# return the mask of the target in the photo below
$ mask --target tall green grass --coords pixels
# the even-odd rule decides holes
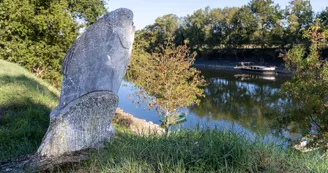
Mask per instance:
[[[0,160],[11,158],[26,154],[35,152],[41,141],[49,124],[49,112],[56,106],[58,99],[59,91],[35,77],[23,68],[15,64],[0,60]]]
[[[242,134],[238,134],[228,131],[223,131],[202,129],[196,129],[189,131],[171,132],[169,136],[149,135],[151,136],[138,136],[134,135],[129,131],[121,127],[116,125],[117,132],[113,141],[100,151],[92,153],[91,159],[87,161],[67,167],[54,169],[53,172],[162,172],[327,172],[328,168],[328,162],[317,153],[311,153],[305,154],[290,150],[271,144],[264,144],[260,138],[250,141]],[[59,92],[55,89],[47,84],[36,78],[25,70],[17,65],[0,60],[0,160],[8,159],[14,157],[35,152],[36,151],[49,124],[49,113],[57,104]]]
[[[94,153],[91,160],[81,164],[74,168],[67,169],[64,171],[77,172],[138,172],[326,172],[328,169],[328,165],[325,159],[321,157],[318,153],[310,153],[306,154],[293,151],[271,144],[264,144],[260,138],[253,141],[248,141],[244,135],[234,133],[229,131],[207,130],[203,130],[195,129],[190,131],[172,132],[168,137],[155,135],[147,136],[136,136],[124,130],[119,129],[113,142],[103,150],[98,153]]]

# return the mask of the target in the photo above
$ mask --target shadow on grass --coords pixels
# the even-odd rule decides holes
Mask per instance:
[[[18,76],[0,76],[0,88],[4,89],[4,92],[0,94],[0,115],[0,160],[3,160],[23,155],[32,153],[36,151],[49,125],[49,114],[52,108],[48,102],[51,100],[55,102],[58,98],[57,94],[50,90],[45,86],[41,84],[37,81],[23,75]]]
[[[7,159],[35,152],[39,145],[49,125],[49,114],[51,110],[50,108],[44,105],[35,103],[29,99],[22,99],[22,103],[13,103],[9,108],[7,107],[0,121],[0,160]]]

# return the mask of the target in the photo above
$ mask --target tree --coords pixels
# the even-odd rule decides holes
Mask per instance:
[[[135,41],[140,43],[143,42],[145,47],[142,49],[148,52],[152,52],[156,49],[159,44],[164,44],[164,42],[174,40],[176,36],[176,33],[180,26],[180,20],[176,15],[172,14],[168,14],[161,17],[158,17],[155,21],[155,23],[147,26],[143,29],[137,32],[136,34],[141,36],[138,38],[144,40],[142,41],[137,40]]]
[[[233,31],[230,42],[235,45],[240,45],[251,44],[254,39],[253,37],[252,37],[257,30],[258,28],[258,24],[255,17],[252,14],[251,9],[247,6],[243,6],[242,8],[238,9],[232,20],[233,26],[234,26]]]
[[[224,17],[222,21],[222,25],[223,37],[223,44],[228,48],[233,48],[235,40],[235,36],[234,31],[235,27],[234,23],[235,24],[233,20],[234,20],[234,16],[235,16],[238,10],[238,8],[225,8],[222,10],[222,14]]]
[[[2,0],[0,4],[0,58],[9,61],[17,63],[23,66],[38,76],[45,79],[49,82],[58,87],[60,86],[61,74],[60,76],[61,62],[66,52],[78,35],[78,30],[84,26],[78,24],[75,17],[82,17],[88,25],[96,21],[96,16],[100,16],[106,12],[103,1],[99,0],[87,1],[69,1],[63,0],[59,1],[51,0],[47,1],[29,0]]]
[[[327,148],[328,138],[328,117],[327,119],[328,111],[328,61],[320,56],[320,49],[327,45],[328,30],[323,30],[320,26],[319,20],[317,20],[316,24],[312,25],[305,33],[305,37],[308,38],[311,43],[308,53],[305,48],[301,46],[296,46],[285,55],[284,60],[286,61],[287,69],[292,69],[294,72],[291,81],[287,82],[283,85],[283,95],[293,101],[293,103],[298,108],[283,112],[283,114],[278,117],[282,117],[285,122],[282,124],[291,123],[295,119],[303,119],[303,123],[301,125],[307,130],[303,132],[304,136],[310,135],[311,141],[310,142],[310,146]],[[318,133],[314,135],[310,132],[314,130]]]
[[[190,54],[190,52],[186,45],[176,47],[172,43],[167,43],[165,46],[159,46],[158,52],[153,52],[150,56],[146,56],[149,63],[139,64],[146,61],[135,62],[137,58],[138,60],[141,54],[134,54],[132,58],[135,63],[129,65],[129,71],[137,72],[132,78],[133,82],[142,90],[138,93],[140,100],[148,102],[149,108],[156,108],[160,114],[164,116],[166,121],[166,127],[168,128],[170,117],[175,116],[176,111],[180,108],[184,108],[193,104],[198,104],[199,100],[198,98],[203,96],[203,91],[201,87],[204,86],[205,82],[199,71],[191,67],[195,59],[195,54]],[[151,96],[151,98],[145,97],[145,95]]]
[[[74,19],[78,19],[76,18],[82,19],[85,21],[87,26],[89,26],[96,22],[99,17],[104,14],[108,12],[106,8],[105,7],[105,0],[84,0],[74,1],[70,0],[69,2],[68,0],[68,8],[70,11]]]
[[[168,14],[158,18],[155,20],[155,24],[154,24],[156,29],[158,44],[164,44],[164,42],[170,40],[174,39],[176,30],[178,29],[179,25],[179,19],[176,15],[172,14]]]
[[[327,29],[328,29],[328,7],[326,7],[326,9],[319,13],[317,17],[318,18],[320,19],[320,22],[323,26],[324,27]]]
[[[249,6],[255,17],[258,22],[260,28],[259,29],[255,34],[257,38],[256,40],[257,44],[261,45],[262,48],[268,45],[270,45],[271,41],[271,31],[278,25],[280,25],[281,15],[281,11],[279,5],[274,5],[274,2],[271,0],[252,0],[249,4]]]
[[[222,13],[222,9],[218,8],[216,8],[211,10],[209,15],[210,19],[210,36],[211,37],[207,38],[207,43],[211,49],[214,49],[214,47],[221,47],[224,45],[225,35],[224,31],[223,30],[224,22],[224,17],[225,17]]]
[[[304,41],[302,38],[303,33],[302,32],[306,31],[313,21],[313,14],[312,7],[310,1],[306,0],[292,0],[291,2],[290,0],[290,4],[286,9],[286,16],[289,26],[287,27],[288,37],[289,42],[292,42],[298,44]]]
[[[264,56],[271,55],[276,56],[275,52],[279,52],[290,48],[295,44],[310,44],[307,40],[301,37],[313,22],[313,13],[310,1],[306,0],[292,0],[283,11],[278,4],[275,4],[273,0],[251,0],[248,4],[239,8],[234,7],[218,8],[211,9],[210,7],[197,10],[190,15],[180,18],[172,14],[165,15],[157,19],[153,24],[146,27],[139,32],[144,36],[139,38],[147,42],[147,48],[145,49],[148,53],[152,52],[156,49],[158,44],[163,44],[168,40],[173,40],[176,45],[180,45],[187,44],[193,50],[197,51],[197,58],[216,58],[225,53],[231,54],[234,53],[239,56],[247,52],[245,48],[255,49],[252,56],[256,56],[257,53]],[[322,25],[328,27],[327,23],[327,10],[325,10],[316,15],[321,21]],[[273,51],[261,48],[277,49]]]
[[[131,57],[126,74],[126,77],[131,81],[136,81],[138,77],[139,76],[144,75],[145,71],[144,71],[148,66],[149,68],[151,61],[150,63],[149,58],[152,54],[148,53],[149,49],[149,37],[146,37],[149,35],[148,32],[144,30],[140,30],[135,33],[135,41],[133,45],[133,49]]]
[[[205,42],[208,37],[210,31],[209,22],[210,24],[209,16],[209,12],[210,10],[208,6],[205,10],[200,9],[196,11],[191,15],[188,15],[185,19],[185,37],[187,42],[190,46],[193,49],[197,50],[201,50]]]

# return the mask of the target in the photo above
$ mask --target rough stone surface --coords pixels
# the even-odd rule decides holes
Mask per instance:
[[[78,39],[72,46],[65,57],[62,65],[63,81],[59,104],[50,114],[50,126],[37,152],[38,157],[55,160],[65,155],[72,155],[72,153],[90,149],[98,149],[104,146],[104,143],[110,141],[114,132],[111,122],[118,104],[118,98],[117,94],[127,67],[130,58],[134,36],[133,15],[132,11],[125,9],[119,9],[105,15],[94,24],[83,34]]]
[[[47,156],[58,157],[62,154],[91,148],[96,149],[103,147],[104,142],[109,142],[114,132],[111,122],[118,104],[118,99],[117,95],[111,92],[102,91],[104,92],[92,92],[73,101],[63,108],[53,121],[52,119],[50,126],[41,146],[39,148],[39,153],[41,156],[45,155]]]
[[[113,93],[117,93],[121,84],[122,79],[125,73],[130,57],[132,49],[132,45],[134,38],[133,13],[127,9],[118,9],[104,16],[91,26],[88,29],[85,33],[80,36],[76,42],[72,45],[64,59],[62,67],[62,72],[64,75],[59,105],[50,113],[52,119],[57,115],[59,110],[75,99],[91,91],[112,91]]]

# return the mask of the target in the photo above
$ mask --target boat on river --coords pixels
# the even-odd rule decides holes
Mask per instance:
[[[274,66],[266,66],[254,65],[250,65],[250,62],[240,62],[241,65],[239,66],[235,66],[234,69],[236,69],[250,71],[265,73],[275,73],[276,67]]]

